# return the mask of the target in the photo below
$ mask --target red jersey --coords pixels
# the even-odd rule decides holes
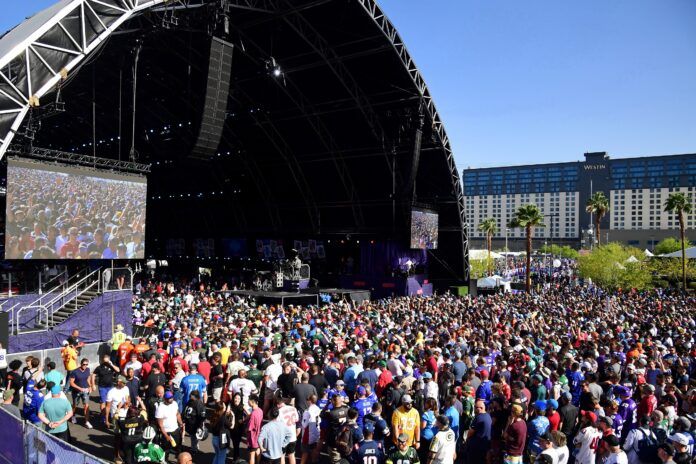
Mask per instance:
[[[131,353],[134,349],[134,346],[131,341],[128,340],[120,345],[119,346],[117,351],[120,368],[123,370],[126,364],[130,361],[130,357]]]
[[[560,414],[556,411],[555,411],[551,414],[547,415],[547,419],[548,419],[550,424],[549,429],[549,431],[557,431],[559,428],[560,423],[561,419]]]
[[[209,382],[210,374],[212,369],[211,364],[207,361],[200,361],[198,364],[198,373],[204,377],[205,378],[207,385]]]

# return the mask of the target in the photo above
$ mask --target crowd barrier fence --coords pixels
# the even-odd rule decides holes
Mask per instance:
[[[54,437],[49,433],[38,427],[12,415],[0,407],[0,429],[3,433],[0,442],[0,462],[14,464],[35,464],[39,463],[52,464],[104,464],[108,461],[99,459],[66,442]]]

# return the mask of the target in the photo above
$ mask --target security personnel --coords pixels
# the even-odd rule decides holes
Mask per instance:
[[[118,349],[120,345],[126,341],[126,334],[123,332],[124,328],[122,324],[116,324],[116,332],[114,332],[110,341],[112,347],[111,356],[113,364],[118,362]]]

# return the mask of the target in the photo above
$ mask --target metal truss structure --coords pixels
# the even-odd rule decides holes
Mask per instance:
[[[127,161],[96,157],[89,155],[67,152],[45,148],[33,147],[28,150],[22,147],[10,146],[7,151],[8,154],[12,154],[26,158],[69,164],[75,164],[95,168],[106,169],[121,172],[125,172],[136,173],[144,175],[150,172],[151,165]]]
[[[93,54],[112,32],[133,16],[145,10],[165,4],[167,0],[61,0],[53,6],[37,14],[6,34],[0,41],[0,160],[8,149],[15,134],[31,107],[39,106],[39,99],[65,80],[71,71]],[[374,0],[351,0],[358,3],[372,19],[386,37],[409,74],[423,101],[425,113],[432,123],[432,128],[446,155],[461,225],[461,236],[464,265],[464,274],[468,278],[468,242],[463,191],[447,134],[426,84],[397,31]],[[369,103],[345,68],[322,39],[311,26],[300,18],[293,17],[291,13],[323,3],[328,0],[316,0],[300,7],[291,8],[294,4],[285,0],[226,0],[221,3],[231,8],[240,8],[284,16],[285,23],[296,31],[328,64],[362,112],[375,135],[385,144],[384,131]],[[356,191],[344,162],[339,155],[334,161],[342,177],[345,190],[349,193],[357,226],[365,225]],[[330,152],[339,152],[332,142],[331,135],[320,122],[308,117],[315,131]],[[288,88],[288,95],[298,107],[311,114],[310,108],[301,95],[292,95]],[[73,158],[78,155],[50,150],[54,159],[64,157],[65,161],[78,162]],[[181,0],[181,4],[204,3],[207,0]],[[103,165],[110,168],[128,170],[122,167]],[[94,157],[89,157],[89,164],[94,165]],[[123,163],[111,159],[103,162]],[[146,172],[135,166],[135,172]]]
[[[31,107],[38,106],[40,98],[49,92],[85,60],[122,24],[135,14],[165,2],[165,0],[63,0],[35,15],[6,34],[0,41],[0,159],[4,156],[15,134]]]
[[[441,142],[446,155],[452,181],[452,185],[456,199],[461,226],[461,235],[464,264],[464,276],[467,281],[469,277],[468,254],[468,234],[466,226],[467,223],[464,198],[461,182],[447,134],[426,84],[416,65],[396,29],[377,4],[376,0],[355,0],[360,4],[382,31],[393,47],[423,98],[424,108],[432,123],[434,132]]]

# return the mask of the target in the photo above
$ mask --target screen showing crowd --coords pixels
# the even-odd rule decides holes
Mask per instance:
[[[57,166],[10,158],[8,162],[5,244],[5,259],[144,259],[147,185],[145,177],[127,176],[72,167]]]
[[[438,245],[438,214],[436,213],[413,209],[411,219],[411,249],[437,249]]]

